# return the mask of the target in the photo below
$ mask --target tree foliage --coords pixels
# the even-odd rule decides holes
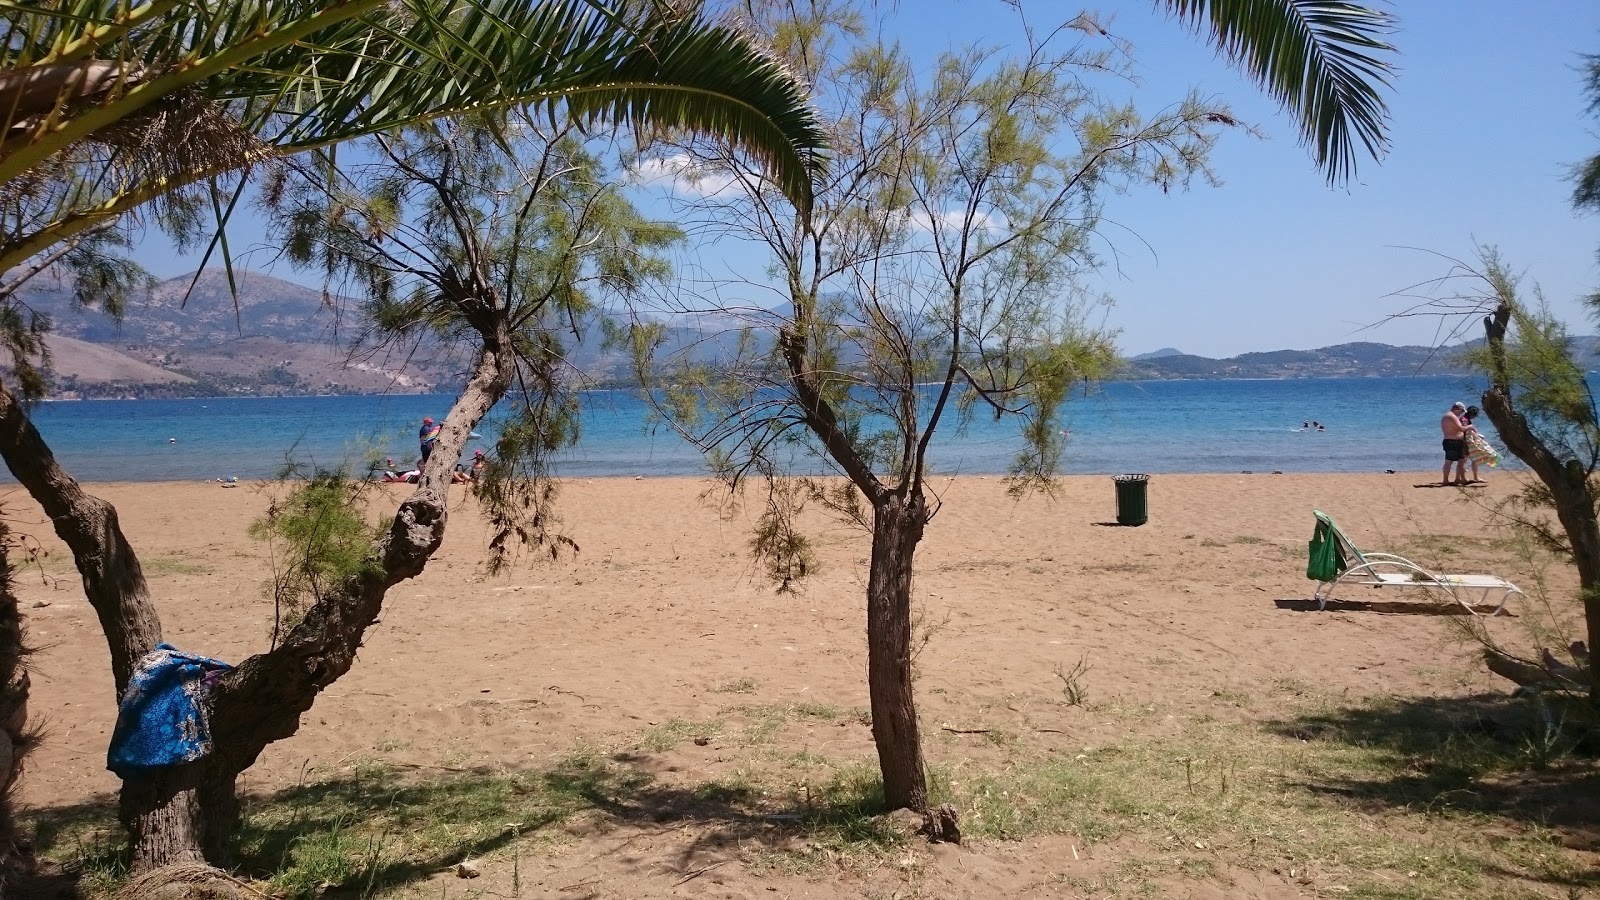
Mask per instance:
[[[250,525],[250,536],[269,543],[275,572],[267,590],[275,605],[271,642],[276,647],[281,634],[299,625],[307,609],[355,577],[369,576],[378,562],[369,555],[375,539],[388,527],[389,522],[369,523],[364,516],[364,484],[338,471],[318,471],[296,486],[286,497],[272,501],[264,515]]]
[[[1059,32],[1018,58],[980,49],[945,55],[923,79],[905,52],[863,35],[847,6],[820,4],[804,19],[789,19],[777,3],[758,24],[773,34],[777,50],[818,87],[835,135],[832,170],[818,188],[809,218],[733,157],[702,145],[685,145],[657,160],[688,186],[729,183],[733,186],[691,201],[699,225],[753,241],[768,254],[770,281],[715,284],[718,297],[687,300],[737,314],[748,326],[727,357],[709,360],[696,351],[661,360],[649,352],[665,335],[645,321],[634,330],[638,363],[675,423],[702,446],[730,485],[784,453],[813,451],[872,500],[879,492],[920,488],[931,471],[927,454],[935,433],[946,419],[958,427],[972,414],[1018,418],[1027,444],[1010,466],[1016,487],[1046,486],[1063,450],[1058,411],[1069,390],[1107,373],[1116,360],[1109,333],[1097,324],[1102,300],[1084,289],[1081,275],[1096,265],[1094,243],[1104,197],[1142,182],[1166,191],[1207,175],[1203,162],[1218,129],[1234,122],[1226,110],[1189,99],[1146,119],[1127,103],[1106,102],[1086,83],[1096,73],[1115,73],[1127,64],[1109,49],[1094,49]],[[737,294],[750,298],[733,304],[719,298]]]
[[[555,530],[550,456],[578,439],[578,372],[568,364],[562,337],[578,339],[605,307],[639,295],[670,272],[662,251],[682,238],[677,227],[643,218],[612,178],[602,148],[590,147],[572,125],[550,127],[528,116],[485,114],[417,125],[353,148],[331,184],[318,166],[288,166],[267,186],[266,203],[272,215],[273,232],[295,264],[318,267],[332,281],[365,298],[350,318],[370,324],[356,341],[358,348],[423,342],[471,357],[488,341],[503,341],[516,369],[509,405],[498,422],[499,436],[474,489],[493,525],[490,568],[501,567],[520,546],[556,548],[569,543]]]
[[[1574,189],[1572,199],[1574,207],[1582,211],[1595,212],[1600,210],[1600,152],[1576,166],[1573,172]],[[1595,120],[1600,120],[1600,55],[1589,55],[1584,58],[1584,91],[1588,99],[1587,111]]]

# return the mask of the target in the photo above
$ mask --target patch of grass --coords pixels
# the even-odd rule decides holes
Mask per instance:
[[[1224,688],[1211,691],[1211,696],[1223,703],[1238,707],[1244,707],[1249,705],[1251,697],[1248,692],[1241,690]]]
[[[1233,543],[1245,545],[1255,545],[1267,543],[1267,539],[1252,535],[1239,535],[1233,538]]]
[[[777,735],[788,721],[788,715],[782,707],[765,707],[751,710],[745,713],[751,718],[751,722],[739,730],[735,736],[736,743],[743,747],[749,747],[768,744],[774,741]]]
[[[1099,572],[1115,574],[1137,574],[1146,573],[1154,570],[1153,565],[1131,562],[1117,562],[1112,563],[1084,566],[1082,572]]]
[[[264,798],[247,798],[236,843],[237,875],[265,883],[264,895],[285,900],[305,900],[325,896],[383,896],[465,859],[483,857],[587,810],[612,810],[650,785],[650,775],[614,764],[595,753],[583,751],[549,769],[501,775],[466,775],[426,780],[407,779],[394,771],[365,767],[361,773],[282,791]],[[109,807],[100,813],[106,820],[80,821],[70,828],[41,820],[38,845],[43,855],[80,874],[80,892],[89,897],[108,895],[126,875],[126,849]]]
[[[640,742],[640,748],[655,752],[664,752],[687,740],[699,738],[712,738],[722,733],[723,722],[696,722],[679,718],[673,718],[645,733]]]
[[[1298,697],[1311,693],[1313,689],[1310,683],[1292,676],[1280,676],[1272,679],[1271,685],[1275,692],[1279,694],[1290,695]]]
[[[1543,816],[1554,807],[1507,776],[1533,771],[1522,745],[1527,733],[1520,725],[1485,726],[1482,711],[1390,701],[1344,706],[1295,683],[1285,686],[1302,691],[1275,701],[1289,718],[1265,725],[1243,725],[1205,715],[1184,716],[1176,734],[1154,737],[1128,736],[1110,745],[1065,752],[1032,744],[1027,735],[1004,734],[982,759],[964,758],[954,748],[929,765],[931,804],[952,803],[960,812],[963,833],[978,840],[1014,840],[1047,833],[1072,835],[1081,847],[1118,842],[1115,868],[1075,887],[1094,896],[1146,896],[1173,880],[1216,881],[1228,870],[1280,872],[1308,895],[1431,900],[1544,896],[1535,884],[1600,888],[1600,875],[1563,845]],[[764,796],[781,797],[803,768],[806,799],[799,824],[806,839],[803,850],[766,845],[752,851],[754,865],[802,872],[827,862],[900,860],[904,835],[881,816],[881,787],[869,761],[831,760],[809,752],[780,758],[783,771],[753,771]],[[1578,792],[1564,806],[1580,827],[1600,789],[1600,769],[1569,767],[1553,792]],[[1130,725],[1166,710],[1117,699],[1091,707],[1096,715]],[[1232,702],[1248,702],[1243,692],[1218,691]]]
[[[186,575],[204,575],[211,574],[213,570],[206,566],[189,561],[179,557],[167,556],[151,556],[140,560],[141,567],[146,577],[156,577]]]
[[[1563,845],[1564,828],[1587,829],[1600,796],[1600,767],[1573,753],[1537,768],[1524,748],[1538,711],[1502,697],[1462,700],[1385,700],[1351,704],[1299,684],[1262,689],[1280,719],[1256,725],[1216,719],[1203,710],[1116,698],[1090,706],[1107,744],[1061,747],[1059,739],[1003,731],[990,743],[951,744],[929,764],[930,801],[958,808],[963,832],[978,843],[1065,834],[1081,849],[1101,844],[1107,868],[1062,884],[1093,896],[1156,896],[1174,881],[1225,883],[1230,871],[1277,872],[1305,895],[1417,900],[1530,898],[1568,889],[1578,895],[1600,888],[1600,871]],[[687,820],[707,837],[728,840],[751,868],[797,872],[916,865],[918,839],[909,838],[904,818],[886,815],[875,761],[764,747],[734,758],[734,772],[701,782],[655,783],[628,754],[578,753],[549,770],[414,780],[370,763],[346,777],[250,801],[239,841],[240,874],[266,882],[264,893],[293,900],[315,896],[384,896],[464,859],[500,853],[575,815],[588,814],[623,822]],[[75,865],[91,895],[121,879],[121,850],[110,807],[64,811],[38,823],[39,846],[48,858]],[[758,728],[811,719],[835,722],[847,713],[833,706],[796,704],[737,710]],[[641,742],[673,742],[723,726],[675,719],[649,732]],[[1567,733],[1568,744],[1579,748],[1584,734]],[[1164,726],[1146,735],[1152,716]]]
[[[886,811],[881,780],[876,766],[865,761],[839,769],[818,791],[816,809],[807,820],[817,832],[813,837],[844,846],[866,842],[880,847],[893,846],[901,842],[899,835],[885,826],[880,814]]]
[[[833,723],[851,722],[856,724],[871,725],[870,711],[862,708],[845,708],[815,701],[783,705],[745,705],[728,707],[718,711],[719,715],[738,716],[748,719],[749,723],[733,732],[734,742],[744,747],[768,744],[775,740],[786,724],[807,719]]]
[[[838,720],[841,716],[841,710],[835,705],[811,702],[806,702],[792,705],[789,709],[792,716],[796,718],[812,718],[830,722]]]
[[[745,677],[711,688],[712,693],[729,693],[746,694],[755,692],[758,686],[757,682],[752,679]]]
[[[82,808],[70,811],[63,817],[45,812],[38,824],[38,843],[42,859],[56,864],[76,879],[78,895],[85,897],[111,896],[130,875],[128,848],[116,819],[114,806],[108,803],[102,808]]]
[[[1211,538],[1205,538],[1201,540],[1199,546],[1207,548],[1220,548],[1228,546],[1227,542],[1218,540]]]
[[[740,772],[735,777],[714,780],[697,786],[692,789],[691,796],[696,803],[727,805],[750,805],[759,802],[760,790],[749,778],[746,773]]]

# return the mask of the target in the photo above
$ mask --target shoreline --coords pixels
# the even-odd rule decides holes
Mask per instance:
[[[1232,477],[1297,478],[1310,476],[1343,478],[1428,479],[1437,477],[1437,470],[1430,472],[1425,470],[1384,472],[1326,470],[1282,470],[1273,471],[1198,472],[1064,473],[1053,477],[1064,483],[1114,478],[1122,474],[1143,474],[1152,478],[1203,479]],[[682,481],[703,482],[713,480],[711,475],[629,473],[600,475],[557,475],[552,479],[558,484],[612,482],[618,483],[635,481],[668,483]],[[140,486],[222,486],[221,479],[175,479],[77,481],[83,487],[136,488]],[[942,473],[929,476],[925,482],[934,485],[950,482],[985,481],[1003,481],[1007,476],[1002,473]],[[1496,476],[1485,483],[1503,479],[1518,478],[1528,473],[1523,468],[1509,469],[1503,466],[1486,474]],[[277,483],[280,479],[259,479],[239,478],[235,487],[261,487]],[[835,473],[796,473],[796,477],[805,477],[832,480],[846,477]],[[22,488],[20,482],[0,476],[0,491]],[[388,483],[372,480],[373,484],[405,485],[400,482]]]

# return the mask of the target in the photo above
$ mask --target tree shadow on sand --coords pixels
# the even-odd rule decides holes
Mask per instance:
[[[1600,749],[1600,734],[1581,712],[1565,716],[1535,701],[1488,694],[1463,698],[1401,698],[1268,722],[1269,730],[1297,741],[1342,743],[1389,756],[1385,764],[1370,768],[1370,777],[1351,773],[1301,781],[1295,786],[1314,794],[1336,797],[1359,810],[1375,813],[1401,808],[1442,815],[1486,816],[1484,826],[1545,827],[1567,848],[1589,852],[1600,851],[1600,769],[1595,758]],[[1570,887],[1600,887],[1600,872],[1555,880]]]
[[[509,772],[444,770],[440,777],[422,777],[417,770],[371,766],[346,776],[247,799],[232,869],[238,876],[272,882],[275,897],[368,896],[412,884],[584,814],[599,817],[610,825],[695,822],[705,826],[682,862],[702,849],[756,844],[774,850],[793,849],[823,830],[857,841],[890,843],[897,838],[884,821],[874,818],[885,807],[876,778],[837,786],[830,796],[803,805],[777,806],[753,788],[716,782],[684,788],[657,784],[645,756],[623,753],[608,757],[591,755],[572,758],[548,769]],[[114,798],[100,797],[84,804],[35,810],[31,817],[40,854],[56,862],[55,880],[68,897],[74,884],[117,881],[126,876],[126,846],[116,821]]]
[[[1391,615],[1463,616],[1469,615],[1467,609],[1454,600],[1436,601],[1430,600],[1363,601],[1359,600],[1331,599],[1327,601],[1325,609],[1320,609],[1316,600],[1307,598],[1280,598],[1273,601],[1279,610],[1303,612],[1367,612]],[[1495,612],[1496,607],[1490,604],[1479,604],[1472,608],[1477,615],[1488,616]],[[1501,617],[1516,617],[1508,610],[1501,613]]]

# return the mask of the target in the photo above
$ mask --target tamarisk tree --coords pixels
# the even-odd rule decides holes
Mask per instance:
[[[428,340],[477,356],[472,378],[458,400],[486,410],[508,399],[492,456],[473,488],[493,526],[488,565],[497,570],[525,543],[555,548],[566,540],[551,530],[555,486],[549,477],[548,455],[578,439],[578,408],[573,388],[582,375],[567,365],[562,335],[578,339],[604,306],[622,304],[671,271],[661,252],[683,237],[677,226],[647,220],[628,202],[602,155],[589,147],[572,125],[549,127],[524,114],[475,116],[420,125],[356,145],[371,154],[371,162],[345,163],[333,186],[322,179],[320,167],[285,167],[266,189],[273,231],[292,263],[319,267],[329,279],[352,287],[364,298],[358,320],[370,323],[357,344],[380,345]]]
[[[683,433],[709,453],[715,470],[732,490],[759,474],[770,488],[753,547],[768,571],[787,583],[811,570],[810,548],[792,518],[811,499],[870,530],[872,540],[866,596],[868,673],[873,728],[887,804],[924,811],[928,798],[912,679],[912,584],[917,546],[939,507],[930,453],[939,434],[978,414],[1017,421],[1023,441],[1010,469],[1012,490],[1049,489],[1063,449],[1058,409],[1072,388],[1103,376],[1116,361],[1110,333],[1095,324],[1098,300],[1083,290],[1079,275],[1095,266],[1092,246],[1105,195],[1142,183],[1173,190],[1200,175],[1218,129],[1233,122],[1226,110],[1191,98],[1146,119],[1131,105],[1105,101],[1086,83],[1095,73],[1118,69],[1120,55],[1057,31],[1014,56],[980,48],[946,55],[924,76],[904,52],[863,34],[847,7],[819,2],[797,17],[787,3],[758,6],[780,53],[812,81],[832,119],[833,162],[809,213],[785,203],[769,183],[727,154],[689,144],[658,162],[689,183],[731,185],[689,202],[705,222],[731,223],[729,231],[765,250],[773,284],[717,285],[719,293],[775,294],[779,312],[721,305],[753,319],[737,358],[707,361],[683,355],[654,358],[660,331],[644,322],[635,329],[640,373],[667,388],[657,394]],[[783,460],[798,449],[844,477],[833,484],[784,476]]]
[[[160,1],[76,0],[7,11],[6,69],[0,81],[8,137],[0,151],[1,268],[6,279],[45,263],[60,246],[155,198],[272,154],[302,151],[440,116],[529,103],[555,120],[679,129],[727,140],[761,163],[797,203],[806,204],[823,143],[799,82],[741,32],[689,11],[587,0],[529,3],[488,0],[386,2],[218,4]],[[321,596],[275,648],[247,659],[221,680],[207,702],[215,752],[200,762],[124,781],[121,806],[136,871],[201,860],[222,861],[238,814],[233,782],[268,743],[292,735],[319,692],[347,671],[390,586],[419,573],[444,536],[450,468],[477,422],[519,372],[514,354],[529,348],[516,323],[475,310],[462,314],[483,341],[467,389],[451,411],[417,489],[371,543],[366,564]],[[70,548],[109,645],[115,697],[121,697],[140,658],[161,642],[162,625],[136,555],[112,505],[90,494],[59,466],[23,406],[26,393],[43,385],[7,379],[0,386],[0,456]],[[207,136],[184,131],[186,102],[203,104],[227,137],[246,136],[236,149],[186,161],[184,142],[157,137],[176,133],[192,141]],[[197,196],[221,209],[228,198],[205,191]],[[0,323],[33,327],[22,316]]]
[[[1596,674],[1589,654],[1600,645],[1600,470],[1600,410],[1584,367],[1575,359],[1573,341],[1565,324],[1550,312],[1539,289],[1523,290],[1522,279],[1493,246],[1479,246],[1474,260],[1448,258],[1450,270],[1403,293],[1421,301],[1396,316],[1437,316],[1447,321],[1451,338],[1483,325],[1485,342],[1464,356],[1489,382],[1481,397],[1482,407],[1508,451],[1528,466],[1536,479],[1495,510],[1500,518],[1576,568],[1586,641],[1568,646],[1569,663],[1548,652],[1518,656],[1479,633],[1490,670],[1520,684],[1586,693],[1590,704],[1600,707],[1600,675]],[[1599,153],[1574,167],[1572,204],[1580,212],[1600,212],[1600,157]],[[1585,60],[1584,85],[1590,115],[1600,119],[1600,55]],[[1600,292],[1585,298],[1590,314],[1600,319]],[[1540,641],[1555,634],[1540,633]]]
[[[939,506],[929,454],[940,432],[977,413],[1016,421],[1023,441],[1009,472],[1012,491],[1049,490],[1063,450],[1057,409],[1073,387],[1100,377],[1115,360],[1110,334],[1096,324],[1097,301],[1078,278],[1095,266],[1094,239],[1106,196],[1141,184],[1171,191],[1207,174],[1206,156],[1219,130],[1236,123],[1226,109],[1191,97],[1148,118],[1129,103],[1108,101],[1090,85],[1097,76],[1127,73],[1127,49],[1083,15],[1013,54],[979,48],[946,54],[925,74],[899,49],[864,34],[861,11],[848,3],[747,0],[737,4],[789,64],[813,83],[831,124],[833,162],[809,209],[786,204],[770,182],[724,153],[690,144],[646,161],[649,168],[674,175],[700,227],[745,241],[764,254],[770,278],[709,284],[714,301],[679,304],[743,316],[748,323],[733,355],[708,361],[685,354],[657,358],[664,336],[658,325],[640,320],[632,331],[637,369],[679,431],[706,451],[714,470],[734,492],[753,474],[769,487],[751,547],[771,575],[786,587],[815,564],[794,515],[812,501],[872,532],[866,600],[869,687],[874,735],[887,805],[926,810],[927,788],[913,694],[911,630],[915,550]],[[1289,109],[1331,182],[1349,176],[1362,147],[1376,156],[1384,144],[1387,17],[1351,2],[1173,0],[1158,4],[1211,41]],[[843,478],[830,484],[783,475],[798,451]]]
[[[1551,313],[1536,287],[1529,297],[1517,275],[1494,247],[1480,246],[1475,260],[1450,259],[1450,271],[1403,292],[1421,301],[1395,317],[1429,316],[1444,319],[1453,338],[1482,323],[1485,342],[1462,353],[1462,358],[1489,381],[1481,396],[1482,407],[1508,451],[1528,466],[1536,479],[1491,509],[1496,518],[1533,539],[1538,546],[1573,563],[1577,572],[1588,649],[1600,638],[1600,484],[1600,410],[1584,369],[1573,356],[1573,342],[1564,323]],[[1489,669],[1522,685],[1587,693],[1592,704],[1600,701],[1586,649],[1573,645],[1573,666],[1548,654],[1518,655],[1478,629]],[[1541,643],[1562,629],[1561,614],[1553,609],[1555,621],[1534,621],[1530,627]],[[1593,311],[1600,312],[1600,301],[1590,300]]]

